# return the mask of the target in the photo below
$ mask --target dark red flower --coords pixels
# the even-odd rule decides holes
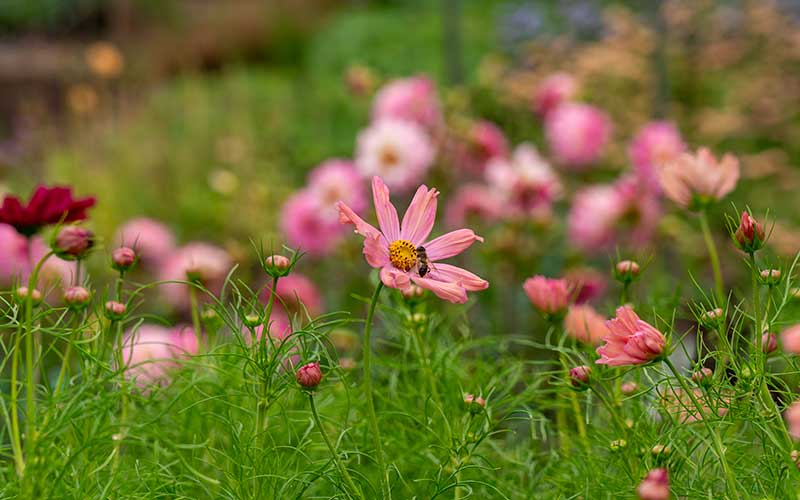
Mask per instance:
[[[34,191],[26,207],[17,196],[6,196],[0,207],[0,222],[11,225],[20,233],[26,236],[34,235],[41,227],[62,222],[71,222],[83,220],[87,218],[86,210],[94,206],[96,201],[93,197],[74,199],[71,188],[59,186],[51,187],[40,185]]]

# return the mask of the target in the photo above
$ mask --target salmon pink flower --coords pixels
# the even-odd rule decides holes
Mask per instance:
[[[739,160],[730,154],[725,154],[719,162],[707,148],[699,148],[696,154],[685,153],[675,160],[662,168],[659,173],[660,182],[665,195],[680,206],[695,211],[702,209],[711,203],[721,200],[736,187],[740,174]]]
[[[617,309],[615,318],[606,322],[610,333],[604,338],[605,344],[597,348],[597,353],[602,357],[595,363],[613,366],[620,366],[644,364],[659,358],[664,354],[666,347],[666,340],[663,334],[651,325],[640,319],[633,309],[627,306],[622,306]]]
[[[385,119],[374,123],[358,135],[357,141],[356,164],[361,174],[365,176],[380,176],[390,188],[403,191],[407,191],[415,185],[419,184],[433,163],[435,156],[435,148],[424,129],[413,122],[390,119]]]
[[[435,129],[442,123],[442,117],[434,83],[428,76],[417,76],[394,80],[380,88],[374,99],[372,113],[372,120],[377,121],[385,119],[394,119],[412,122],[429,129]]]
[[[588,305],[574,305],[570,307],[564,320],[564,326],[566,333],[581,342],[595,345],[599,345],[603,339],[610,333],[606,324],[606,318],[598,313],[594,308]]]
[[[84,220],[88,217],[86,211],[95,205],[95,198],[91,197],[77,199],[73,198],[71,188],[58,186],[50,187],[39,185],[34,191],[27,205],[23,205],[19,198],[15,196],[6,196],[0,207],[0,223],[10,224],[21,234],[28,236],[35,234],[43,226],[65,222],[72,222]]]
[[[550,316],[557,316],[565,312],[571,300],[571,295],[568,283],[565,279],[552,279],[537,275],[526,280],[523,286],[524,291],[535,308],[545,315]]]
[[[545,122],[545,132],[549,146],[558,163],[575,170],[582,170],[599,160],[604,148],[611,138],[612,124],[607,115],[599,109],[590,105],[577,103],[565,103],[560,105],[547,115]]]
[[[373,198],[380,230],[365,222],[346,203],[338,202],[341,223],[354,225],[356,233],[365,237],[364,254],[367,261],[372,267],[379,268],[382,282],[389,287],[407,291],[413,283],[431,291],[439,297],[454,303],[466,303],[468,291],[478,291],[488,288],[488,282],[467,270],[438,261],[460,254],[475,242],[484,240],[469,229],[459,229],[428,241],[436,216],[438,191],[422,185],[417,190],[401,222],[389,196],[389,189],[380,177],[375,176],[372,181]]]
[[[562,187],[558,178],[550,166],[539,154],[535,147],[527,143],[523,143],[516,148],[511,159],[497,158],[491,160],[487,166],[486,177],[490,185],[500,195],[508,215],[514,217],[527,217],[540,218],[544,214],[550,214],[552,202],[561,195]]]

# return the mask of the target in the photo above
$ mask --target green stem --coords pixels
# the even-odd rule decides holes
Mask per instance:
[[[311,408],[314,420],[322,436],[325,443],[329,450],[334,461],[348,486],[354,494],[356,498],[363,498],[360,491],[355,484],[345,466],[341,462],[339,456],[324,429],[315,404],[313,393],[309,392],[308,394]]]
[[[371,349],[370,345],[372,325],[374,313],[377,305],[380,293],[383,287],[383,283],[379,282],[372,297],[365,322],[363,352],[363,379],[364,392],[366,396],[368,412],[368,419],[372,434],[376,451],[378,464],[380,471],[380,480],[382,493],[384,499],[391,499],[391,492],[389,488],[388,470],[387,470],[383,453],[383,448],[374,405],[374,399],[371,375]]]
[[[700,212],[700,221],[703,234],[711,262],[715,285],[715,289],[719,307],[723,307],[725,303],[725,296],[723,282],[718,254],[716,247],[708,222],[706,210]]]
[[[22,334],[22,324],[20,322],[16,332],[12,357],[12,361],[10,389],[11,429],[11,438],[16,471],[20,479],[24,473],[25,466],[21,443],[18,410],[18,396],[19,392],[18,379],[19,363]]]
[[[198,345],[204,345],[200,342],[202,342],[200,320],[198,306],[197,294],[196,285],[190,283],[190,302],[192,323],[195,335],[197,339]]]
[[[58,395],[64,382],[64,378],[69,368],[71,358],[72,346],[72,339],[74,341],[75,333],[78,329],[79,321],[79,314],[74,314],[72,324],[70,339],[67,340],[67,345],[57,379],[53,394],[54,400]]]
[[[758,280],[758,271],[755,258],[754,253],[749,253],[750,261],[753,299],[754,337],[754,343],[756,350],[754,358],[758,358],[759,374],[763,376],[765,369],[763,361],[766,361],[766,356],[762,356],[763,352],[762,338],[760,300],[760,292]]]

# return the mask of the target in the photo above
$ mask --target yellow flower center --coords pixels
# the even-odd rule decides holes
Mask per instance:
[[[410,242],[406,240],[397,240],[389,245],[389,255],[392,265],[397,268],[404,271],[408,271],[416,265],[417,261],[417,254],[415,246]]]

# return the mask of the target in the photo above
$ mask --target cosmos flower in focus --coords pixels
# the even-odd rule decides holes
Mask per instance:
[[[13,226],[21,235],[30,236],[39,231],[43,226],[65,222],[72,222],[84,220],[88,217],[86,211],[95,205],[95,198],[91,197],[77,199],[73,198],[71,188],[58,186],[54,187],[48,187],[40,185],[34,191],[26,206],[17,196],[6,195],[0,207],[0,222]]]
[[[616,317],[606,322],[609,333],[604,339],[605,344],[596,349],[601,358],[595,363],[613,366],[622,366],[644,364],[654,360],[662,356],[666,349],[666,339],[663,334],[651,325],[640,319],[633,309],[627,306],[617,308]]]
[[[428,129],[435,129],[441,124],[442,118],[434,82],[426,76],[417,76],[393,80],[379,89],[374,99],[372,113],[372,120],[376,122],[386,119],[402,120],[412,122]]]
[[[549,113],[545,121],[545,133],[550,149],[558,163],[573,170],[584,170],[598,161],[611,137],[612,127],[611,121],[605,113],[597,108],[586,104],[576,103],[563,103]]]
[[[731,154],[725,154],[719,162],[707,148],[699,148],[695,154],[685,153],[659,170],[659,179],[665,195],[677,204],[690,210],[696,211],[702,209],[711,203],[719,201],[732,191],[736,187],[740,174],[739,160]]]
[[[364,254],[367,261],[372,267],[379,268],[382,282],[389,287],[407,291],[412,283],[431,291],[439,297],[454,303],[466,303],[468,291],[478,291],[488,288],[488,282],[468,271],[439,261],[460,254],[475,242],[484,240],[469,229],[459,229],[428,241],[435,220],[438,192],[423,185],[418,188],[401,222],[389,196],[389,189],[380,177],[375,176],[372,181],[373,197],[380,230],[367,223],[343,202],[338,204],[341,223],[354,225],[355,232],[365,237]]]

